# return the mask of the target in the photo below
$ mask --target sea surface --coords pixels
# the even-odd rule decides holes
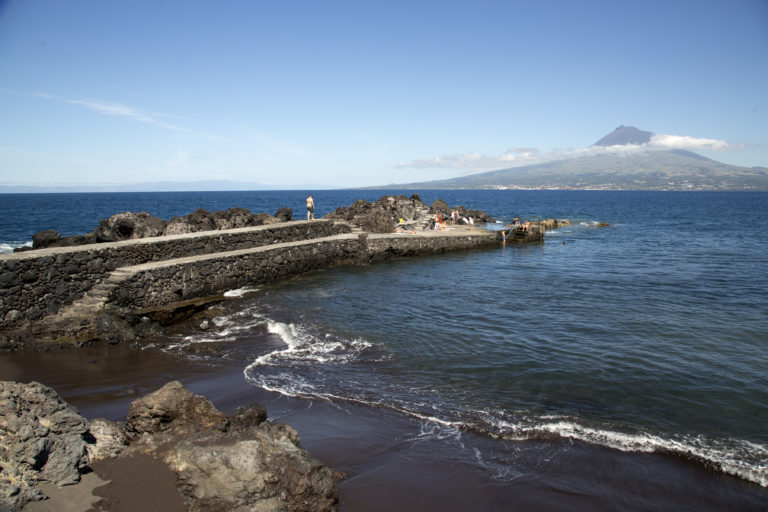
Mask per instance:
[[[525,219],[568,218],[573,224],[548,233],[544,243],[394,260],[376,265],[327,269],[266,286],[229,291],[230,299],[205,330],[195,329],[156,342],[167,352],[222,358],[242,364],[244,378],[252,385],[287,396],[382,410],[421,422],[423,436],[452,440],[494,480],[512,481],[537,470],[530,458],[509,459],[509,446],[525,447],[527,442],[567,442],[636,454],[665,454],[712,473],[738,478],[764,497],[768,481],[768,193],[559,191],[453,191],[416,191],[427,204],[436,199],[483,210],[503,222],[517,216]],[[236,206],[273,214],[281,206],[293,207],[295,217],[304,216],[304,191],[265,192],[36,194],[0,195],[0,247],[6,250],[29,243],[34,232],[51,228],[65,235],[91,232],[102,218],[124,211],[145,211],[166,219],[202,208],[214,211]],[[314,191],[319,216],[360,199],[374,200],[389,191]],[[460,440],[467,431],[488,441],[467,449]],[[215,355],[201,348],[216,343]]]

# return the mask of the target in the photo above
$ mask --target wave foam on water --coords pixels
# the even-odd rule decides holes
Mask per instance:
[[[179,337],[178,341],[167,345],[164,350],[172,351],[198,344],[215,343],[231,343],[239,341],[243,337],[263,328],[267,321],[265,317],[252,309],[246,309],[233,314],[217,316],[210,320],[209,325],[213,323],[213,327],[188,335]]]
[[[653,453],[665,453],[681,456],[687,459],[758,484],[768,488],[768,446],[741,440],[715,440],[700,436],[680,436],[676,438],[669,438],[642,431],[623,432],[604,428],[587,426],[573,419],[542,416],[537,418],[523,419],[516,423],[501,419],[490,419],[490,423],[497,432],[496,437],[511,440],[546,439],[554,437],[577,440],[628,452]]]
[[[252,293],[258,292],[261,289],[257,287],[245,287],[237,289],[231,290],[224,293],[224,296],[228,298],[240,298]]]
[[[297,398],[337,401],[382,408],[417,419],[436,428],[423,427],[420,436],[453,436],[457,431],[467,430],[510,441],[557,439],[571,439],[628,452],[673,454],[722,472],[768,487],[768,446],[740,440],[715,440],[700,436],[683,435],[667,437],[628,427],[590,426],[576,418],[549,415],[531,416],[519,412],[514,417],[502,412],[464,409],[446,404],[437,390],[417,389],[413,383],[405,385],[386,380],[386,375],[369,374],[358,379],[356,371],[345,371],[345,367],[363,362],[382,362],[387,358],[376,353],[375,345],[361,339],[350,340],[330,334],[318,335],[308,326],[280,322],[265,318],[267,332],[278,336],[286,345],[257,358],[243,370],[246,380],[264,389]]]
[[[350,340],[327,333],[324,337],[320,338],[314,335],[307,329],[295,324],[289,324],[267,319],[267,332],[278,335],[287,346],[264,355],[257,358],[246,370],[262,365],[278,366],[295,363],[309,364],[320,363],[348,363],[359,357],[361,353],[372,347],[371,343],[361,339]]]
[[[14,249],[24,247],[32,247],[32,241],[28,241],[26,242],[18,242],[0,243],[0,254],[4,254],[13,253]]]

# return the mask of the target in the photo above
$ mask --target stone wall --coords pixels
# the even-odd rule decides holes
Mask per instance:
[[[271,282],[286,277],[339,264],[357,262],[360,254],[360,243],[357,235],[347,235],[340,238],[301,244],[284,244],[257,251],[242,251],[187,261],[178,261],[137,271],[110,295],[110,304],[137,310],[148,309],[186,300],[217,295],[232,289]]]
[[[349,226],[324,220],[309,222],[294,222],[222,231],[202,232],[158,238],[149,238],[119,242],[72,247],[55,248],[0,255],[0,326],[6,327],[25,321],[34,321],[57,312],[80,297],[115,269],[144,263],[207,254],[240,250],[272,244],[317,238],[350,232]]]
[[[396,257],[413,256],[436,254],[458,250],[463,250],[498,245],[495,233],[478,230],[471,235],[463,236],[447,236],[431,235],[427,236],[411,235],[369,235],[365,241],[365,258],[366,262],[372,263]]]
[[[255,251],[245,251],[186,262],[176,262],[139,271],[125,281],[110,297],[110,303],[136,310],[146,310],[177,302],[220,294],[228,290],[272,282],[286,277],[336,265],[373,263],[396,257],[437,254],[449,251],[472,249],[497,245],[495,234],[479,232],[470,236],[368,235],[348,235],[330,240],[319,240],[313,243],[280,245]]]

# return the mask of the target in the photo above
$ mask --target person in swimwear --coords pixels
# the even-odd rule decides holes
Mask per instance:
[[[315,205],[314,204],[313,196],[311,194],[307,197],[306,201],[307,215],[307,220],[310,221],[310,215],[312,220],[314,220],[315,219],[314,214]]]

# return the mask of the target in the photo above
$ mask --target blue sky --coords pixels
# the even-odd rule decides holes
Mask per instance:
[[[683,147],[731,165],[768,166],[768,0],[459,2],[171,1],[0,0],[0,185],[96,184],[210,180],[250,181],[270,186],[367,186],[451,177],[574,155],[622,124],[661,134],[659,141],[668,147]]]

